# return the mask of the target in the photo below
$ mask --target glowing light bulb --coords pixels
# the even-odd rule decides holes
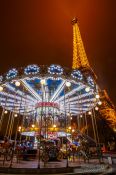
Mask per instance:
[[[56,128],[56,125],[54,123],[53,127]]]
[[[90,111],[87,113],[90,115],[93,113]]]
[[[70,125],[68,129],[71,129],[71,127]]]
[[[21,126],[19,126],[19,130],[21,130]]]
[[[6,114],[9,112],[6,110],[3,112]]]
[[[85,90],[87,92],[91,91],[90,90],[90,87],[86,87]]]
[[[73,132],[76,130],[72,129],[72,133]]]
[[[84,115],[80,115],[80,118],[84,117],[82,116]]]
[[[1,85],[0,87],[0,92],[4,91],[3,90],[3,87]]]
[[[67,81],[66,84],[67,87],[70,87],[71,85],[71,83]]]
[[[72,117],[69,118],[72,120]]]
[[[100,98],[99,94],[96,94],[95,98],[96,96],[96,99],[98,99]]]
[[[16,81],[15,84],[17,87],[20,86],[20,82],[18,81]]]
[[[70,113],[68,111],[67,116],[70,116]]]
[[[34,126],[36,125],[32,124],[32,128],[36,127]]]
[[[95,109],[97,112],[99,108],[96,106]]]
[[[103,103],[100,101],[99,100],[98,105],[101,105]]]
[[[19,115],[15,114],[14,113],[14,117],[17,117]]]
[[[41,81],[40,81],[42,85],[45,85],[46,84],[46,80],[45,79],[41,79]]]

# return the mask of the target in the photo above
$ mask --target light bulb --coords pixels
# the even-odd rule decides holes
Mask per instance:
[[[56,128],[56,125],[54,123],[53,127]]]
[[[99,100],[98,105],[101,105],[103,103],[100,101]]]
[[[71,83],[67,81],[66,84],[67,87],[70,87],[71,85]]]
[[[96,99],[98,99],[100,98],[99,94],[96,94],[95,98],[96,96]]]
[[[84,115],[80,115],[80,118],[84,117],[82,116]]]
[[[34,126],[36,125],[32,124],[32,128],[36,127]]]
[[[70,116],[70,113],[68,111],[67,116]]]
[[[0,87],[0,92],[4,91],[3,90],[3,87],[1,85]]]
[[[97,112],[99,108],[96,106],[95,109]]]
[[[14,113],[14,117],[17,117],[19,115],[15,114]]]
[[[46,80],[45,79],[41,79],[41,81],[40,81],[42,85],[45,85],[46,84]]]
[[[9,112],[6,110],[3,112],[6,114]]]
[[[87,113],[90,115],[93,113],[90,111]]]
[[[19,126],[19,131],[21,128],[21,126]]]
[[[20,82],[18,81],[16,81],[15,84],[17,87],[20,86]]]
[[[90,87],[86,87],[85,90],[87,92],[91,91],[90,90]]]

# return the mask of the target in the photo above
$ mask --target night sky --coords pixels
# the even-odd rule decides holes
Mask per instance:
[[[116,102],[116,45],[116,0],[1,0],[0,3],[0,74],[3,74],[11,68],[16,67],[23,67],[29,64],[44,64],[48,65],[54,63],[62,65],[62,66],[71,67],[72,63],[72,30],[71,19],[76,16],[78,19],[81,33],[85,48],[90,64],[98,77],[98,81],[101,88],[107,90],[109,95],[116,106]]]

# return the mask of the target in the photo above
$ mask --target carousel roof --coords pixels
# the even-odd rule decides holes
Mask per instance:
[[[18,69],[13,68],[7,72],[7,73],[0,77],[0,105],[6,110],[8,110],[26,115],[26,114],[30,115],[31,114],[36,113],[37,108],[37,104],[43,102],[58,104],[59,106],[59,112],[64,114],[65,113],[70,113],[76,115],[87,112],[92,109],[96,105],[98,101],[96,98],[97,91],[98,88],[95,83],[93,77],[89,74],[84,73],[80,70],[75,69],[71,70],[66,68],[64,68],[59,65],[42,66],[34,65],[28,65],[27,67]]]

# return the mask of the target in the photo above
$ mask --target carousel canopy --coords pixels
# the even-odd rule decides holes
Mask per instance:
[[[42,111],[42,107],[46,108],[51,110],[56,109],[56,113],[60,113],[64,114],[71,113],[72,115],[76,115],[84,113],[90,110],[95,107],[98,102],[98,100],[96,97],[98,89],[95,82],[93,78],[90,74],[84,73],[80,70],[75,69],[71,70],[64,68],[59,65],[42,66],[34,65],[28,65],[27,67],[18,69],[14,68],[10,70],[5,74],[0,76],[0,105],[6,110],[12,111],[15,113],[19,113],[24,115],[29,114],[27,115],[35,114],[39,107]]]

